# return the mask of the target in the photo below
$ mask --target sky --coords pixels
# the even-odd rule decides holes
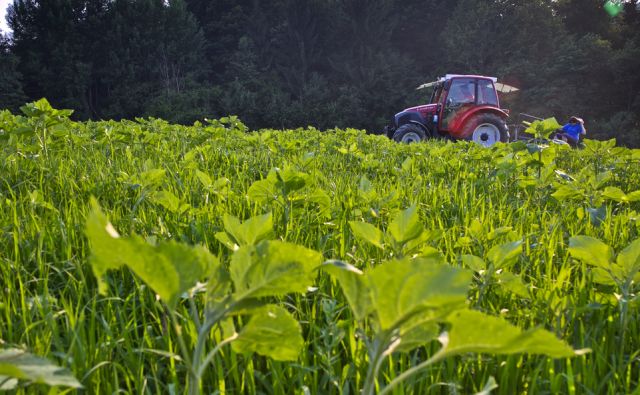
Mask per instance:
[[[6,22],[6,10],[8,6],[12,1],[13,0],[0,0],[0,30],[5,33],[6,33],[10,30],[9,29]]]

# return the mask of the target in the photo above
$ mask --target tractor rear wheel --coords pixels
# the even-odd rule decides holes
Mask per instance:
[[[489,113],[476,114],[465,124],[463,135],[468,135],[467,139],[475,142],[488,148],[498,142],[509,142],[509,135],[507,126],[504,120],[497,115]]]
[[[419,142],[425,140],[427,136],[424,130],[419,126],[411,123],[407,123],[399,127],[395,132],[392,137],[394,141],[399,142],[406,143],[410,143]]]

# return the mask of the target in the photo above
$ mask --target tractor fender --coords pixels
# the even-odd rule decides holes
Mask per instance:
[[[460,139],[464,139],[470,136],[462,135],[464,130],[464,126],[467,122],[470,119],[476,115],[482,113],[488,113],[496,115],[505,120],[509,117],[508,113],[496,107],[492,106],[479,106],[469,111],[466,112],[460,117],[456,120],[455,125],[451,125],[451,130],[456,132],[451,133],[455,138]]]
[[[420,127],[423,130],[427,136],[431,135],[431,131],[428,126],[418,121],[412,120],[407,123],[418,125],[416,126]]]
[[[423,119],[419,112],[415,111],[406,111],[406,110],[396,114],[394,117],[394,126],[397,128],[407,123],[414,122],[423,123]]]
[[[403,111],[396,114],[394,118],[394,125],[396,129],[405,124],[409,123],[418,125],[422,129],[429,135],[430,135],[432,131],[430,127],[425,123],[423,118],[419,112],[413,111]]]

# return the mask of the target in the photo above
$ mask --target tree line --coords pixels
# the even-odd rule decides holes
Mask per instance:
[[[603,0],[548,0],[526,1],[494,0],[53,0],[14,0],[6,17],[12,33],[0,36],[0,107],[15,110],[24,102],[45,97],[57,108],[74,108],[77,119],[116,119],[153,116],[180,123],[235,114],[252,127],[290,128],[311,125],[321,128],[352,127],[378,132],[400,109],[427,101],[429,93],[414,88],[446,73],[486,74],[522,89],[502,96],[503,107],[510,108],[515,123],[519,112],[563,120],[572,114],[584,117],[589,134],[597,138],[617,137],[620,143],[640,147],[640,7],[633,1],[625,1],[623,12],[613,18],[603,10]]]

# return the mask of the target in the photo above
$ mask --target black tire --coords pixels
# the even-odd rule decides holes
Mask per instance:
[[[423,141],[427,138],[426,132],[420,126],[413,124],[409,123],[401,126],[397,129],[393,135],[393,140],[397,142],[408,143],[412,143],[416,142]]]
[[[477,143],[486,147],[492,146],[499,141],[505,143],[509,141],[509,135],[508,128],[504,119],[495,114],[489,113],[481,113],[473,116],[467,121],[463,128],[463,135],[467,136],[466,139]]]

